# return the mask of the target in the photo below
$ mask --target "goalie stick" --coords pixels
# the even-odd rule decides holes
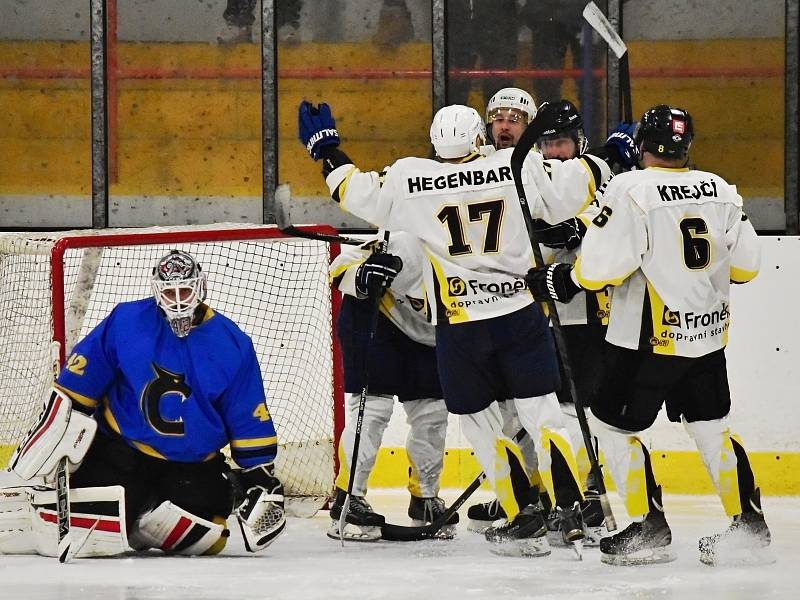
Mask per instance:
[[[382,526],[382,540],[404,542],[411,541],[421,541],[429,539],[436,539],[438,532],[447,524],[450,519],[479,487],[486,478],[485,472],[481,472],[452,504],[437,518],[428,525],[420,526],[404,526],[387,523]],[[513,438],[515,442],[521,441],[528,433],[522,428]]]
[[[585,7],[582,14],[584,18],[595,31],[600,35],[617,57],[619,62],[619,78],[623,109],[623,121],[632,122],[632,107],[628,53],[627,46],[600,9],[594,2],[589,2]]]
[[[275,202],[274,206],[276,223],[280,231],[289,235],[302,238],[333,243],[358,246],[363,245],[363,240],[360,240],[334,234],[326,234],[309,230],[293,225],[289,217],[286,204],[290,197],[290,188],[286,183],[277,187],[275,193]]]
[[[602,510],[606,518],[607,531],[616,531],[616,524],[607,494],[600,465],[592,442],[592,438],[584,408],[578,396],[572,374],[571,363],[569,359],[565,338],[555,304],[551,298],[545,302],[547,307],[557,348],[570,393],[574,401],[576,412],[593,474],[595,478]],[[523,133],[514,149],[510,160],[512,177],[516,188],[536,266],[543,266],[544,262],[539,244],[535,240],[533,219],[531,215],[523,184],[521,171],[525,159],[538,138],[542,135],[544,128],[535,118]]]

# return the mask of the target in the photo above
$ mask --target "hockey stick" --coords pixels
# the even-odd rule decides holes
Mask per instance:
[[[360,240],[332,234],[325,234],[307,230],[294,226],[291,222],[286,205],[290,197],[290,188],[286,183],[277,187],[275,193],[275,217],[278,228],[281,232],[297,237],[325,242],[359,246],[364,243]]]
[[[616,531],[616,524],[608,498],[599,462],[592,441],[592,437],[584,408],[577,394],[566,344],[565,338],[555,304],[551,298],[545,302],[548,309],[556,344],[569,390],[574,402],[578,419],[592,470],[595,477],[602,509],[606,519],[606,526],[609,531]],[[522,166],[531,149],[544,130],[534,119],[521,136],[511,156],[511,171],[521,207],[536,266],[544,266],[544,262],[539,245],[535,238],[533,221],[522,181]]]
[[[452,504],[436,519],[427,525],[414,527],[398,525],[387,523],[382,526],[382,539],[389,541],[398,541],[402,542],[413,541],[420,541],[437,538],[437,534],[447,523],[450,519],[480,486],[487,476],[485,472],[481,472]],[[515,442],[521,441],[527,434],[526,429],[521,429],[513,438]]]
[[[597,5],[593,2],[589,2],[583,10],[583,17],[596,32],[600,35],[617,57],[619,61],[619,72],[620,88],[623,104],[623,121],[632,122],[632,104],[631,95],[628,50],[624,42]]]
[[[344,530],[349,509],[356,472],[362,427],[368,389],[369,368],[369,350],[377,328],[381,295],[375,289],[375,296],[371,307],[369,335],[365,343],[362,370],[362,387],[360,396],[355,430],[348,485],[339,520],[339,534],[341,545],[344,546]],[[387,229],[384,233],[383,242],[374,246],[373,253],[385,252],[388,247],[390,233]]]

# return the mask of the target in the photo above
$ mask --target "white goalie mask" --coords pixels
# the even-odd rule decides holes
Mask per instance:
[[[504,88],[497,91],[490,99],[486,108],[486,124],[490,125],[498,115],[498,111],[503,110],[522,113],[527,120],[525,124],[530,124],[537,112],[536,106],[531,95],[527,92],[519,88]]]
[[[163,311],[175,335],[181,338],[186,337],[190,332],[196,308],[206,299],[206,276],[197,262],[190,254],[179,250],[173,250],[161,258],[153,269],[152,286],[153,294],[158,305]]]
[[[430,130],[430,139],[438,157],[445,159],[454,159],[464,157],[479,150],[480,146],[486,143],[486,133],[485,126],[479,114],[472,108],[461,105],[451,105],[441,108],[434,116]]]

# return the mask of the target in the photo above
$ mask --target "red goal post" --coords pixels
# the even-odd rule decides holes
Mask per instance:
[[[211,226],[171,227],[116,230],[92,230],[51,234],[0,234],[0,467],[4,467],[12,451],[38,414],[43,394],[52,379],[51,342],[59,342],[61,365],[75,343],[106,316],[116,303],[150,296],[150,271],[159,257],[175,247],[194,254],[208,276],[208,303],[235,321],[253,340],[260,363],[270,410],[277,428],[280,446],[277,462],[278,475],[284,483],[293,514],[313,514],[332,495],[336,461],[336,446],[344,424],[342,375],[338,341],[333,331],[340,295],[332,290],[328,274],[329,263],[339,252],[338,244],[285,235],[273,226],[220,224]],[[327,226],[300,226],[301,231],[335,235],[336,230]]]

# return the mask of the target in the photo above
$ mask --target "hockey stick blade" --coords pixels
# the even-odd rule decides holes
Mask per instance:
[[[601,36],[617,57],[619,60],[627,52],[627,48],[624,42],[611,25],[607,18],[600,9],[594,2],[589,2],[584,9],[582,14],[584,18],[597,33]]]
[[[356,246],[361,245],[364,241],[333,234],[326,234],[307,230],[302,227],[298,227],[292,224],[288,212],[287,206],[290,196],[290,187],[286,184],[282,184],[276,188],[275,195],[275,219],[279,230],[287,235],[332,243],[337,243]]]
[[[382,526],[382,539],[389,541],[420,541],[437,538],[437,534],[441,528],[445,526],[450,519],[479,487],[486,478],[485,472],[481,472],[443,514],[428,525],[422,526],[404,526],[387,523]],[[522,428],[513,438],[515,442],[521,441],[528,433]]]

